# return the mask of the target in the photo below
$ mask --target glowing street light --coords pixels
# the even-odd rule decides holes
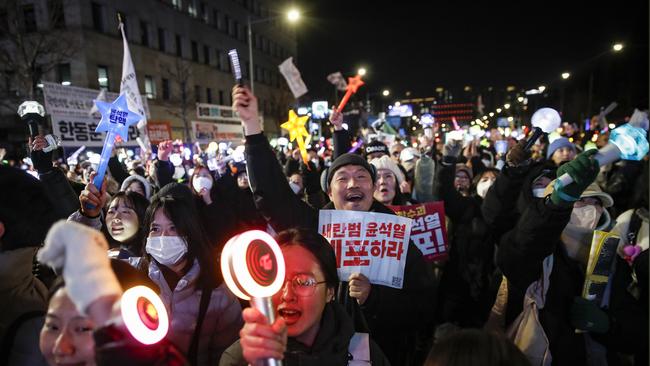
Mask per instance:
[[[359,67],[357,74],[361,76],[365,76],[367,72],[367,70],[365,68],[361,67],[360,69]]]
[[[623,45],[622,43],[617,43],[613,45],[612,48],[615,52],[618,52],[622,50],[624,46]]]
[[[296,22],[300,17],[300,12],[296,9],[291,9],[287,14],[287,19],[291,22]]]
[[[382,91],[382,95],[384,96],[388,96],[390,95],[390,91],[387,89],[386,89]]]
[[[543,85],[542,85],[538,87],[538,89],[540,93],[545,91],[546,87]]]
[[[569,78],[571,74],[568,72],[563,72],[561,75],[562,79],[566,80],[567,79]]]

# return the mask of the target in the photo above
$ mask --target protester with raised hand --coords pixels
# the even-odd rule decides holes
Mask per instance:
[[[432,318],[434,296],[432,272],[423,260],[421,253],[413,244],[409,244],[407,255],[403,289],[371,284],[366,277],[354,273],[349,279],[348,295],[356,299],[375,339],[392,363],[405,364],[415,351],[414,339],[418,331],[427,326]],[[318,211],[305,203],[293,193],[274,154],[258,123],[256,98],[246,87],[236,86],[233,90],[233,106],[239,114],[246,136],[246,149],[249,177],[256,204],[276,233],[296,226],[316,230],[318,223]],[[393,214],[391,210],[373,199],[375,184],[374,170],[363,157],[353,154],[343,154],[333,161],[323,179],[325,190],[331,201],[323,209],[349,210]]]
[[[532,284],[544,277],[543,283],[547,289],[543,291],[539,308],[539,322],[548,341],[547,355],[551,356],[554,364],[586,364],[587,354],[592,358],[604,357],[603,344],[615,346],[624,333],[621,329],[631,330],[638,324],[623,324],[615,317],[600,308],[600,304],[581,298],[586,262],[585,251],[575,240],[565,240],[566,229],[571,222],[585,230],[593,230],[598,225],[597,221],[580,219],[580,211],[587,205],[592,205],[599,198],[606,205],[611,205],[610,199],[592,184],[598,172],[598,164],[593,157],[595,150],[589,150],[559,167],[557,175],[568,173],[574,181],[564,187],[555,181],[549,185],[545,198],[536,201],[523,212],[515,228],[501,237],[497,260],[507,282],[507,306],[505,314],[505,324],[507,328],[521,312],[525,293],[532,290]],[[627,297],[626,290],[613,281],[611,302],[620,311],[620,299]],[[634,305],[622,306],[633,312]],[[590,334],[577,333],[576,329]],[[598,344],[593,339],[602,339]],[[532,187],[523,187],[524,191]],[[612,347],[611,351],[620,351]]]

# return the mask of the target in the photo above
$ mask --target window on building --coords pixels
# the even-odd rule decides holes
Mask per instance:
[[[221,50],[217,49],[216,50],[216,66],[218,70],[223,70],[222,67],[222,61],[223,53]]]
[[[108,66],[98,65],[97,68],[97,76],[98,84],[100,89],[109,89],[109,79]]]
[[[210,53],[209,46],[207,45],[203,45],[203,60],[204,64],[209,65],[210,63]]]
[[[198,17],[198,11],[197,7],[196,0],[190,0],[188,4],[188,13],[193,17]]]
[[[231,36],[235,35],[234,34],[234,31],[233,22],[228,15],[225,15],[224,20],[225,25],[227,34]]]
[[[51,22],[51,26],[58,29],[65,28],[65,18],[64,13],[63,0],[49,0],[48,3],[49,21]]]
[[[172,0],[172,6],[176,9],[178,10],[182,10],[182,0]]]
[[[0,37],[3,37],[8,30],[9,29],[8,14],[6,10],[2,9],[0,9]]]
[[[213,26],[219,30],[222,30],[223,26],[223,25],[220,12],[219,11],[215,9],[214,11],[213,9]]]
[[[69,63],[63,63],[57,65],[57,81],[63,85],[71,85],[71,67]]]
[[[210,87],[206,88],[206,102],[211,104],[213,102],[212,97],[212,91]]]
[[[182,49],[182,42],[181,35],[177,34],[176,33],[175,40],[176,56],[181,57],[183,56]]]
[[[156,97],[156,85],[154,80],[152,76],[146,75],[145,76],[145,94],[148,100],[149,99],[155,99]]]
[[[224,105],[224,92],[223,90],[219,90],[218,95],[219,93],[219,105]]]
[[[205,23],[207,24],[209,21],[208,12],[208,8],[205,2],[201,2],[200,7],[200,15]]]
[[[233,21],[233,37],[239,40],[241,35],[239,23],[238,21]]]
[[[198,62],[199,60],[199,56],[198,45],[196,41],[191,41],[191,45],[192,59],[194,62]]]
[[[166,41],[165,36],[165,30],[162,28],[158,28],[158,48],[160,51],[165,52],[166,48],[165,45]]]
[[[162,79],[162,96],[163,100],[170,100],[170,86],[169,79],[163,78]]]
[[[22,6],[23,20],[23,25],[26,32],[35,32],[37,29],[35,9],[33,4],[31,4]]]
[[[93,26],[95,30],[99,32],[104,32],[105,30],[104,17],[104,10],[103,5],[93,2],[92,2],[91,6],[92,12]]]
[[[140,30],[141,44],[146,47],[149,47],[149,27],[146,21],[140,21]]]
[[[197,85],[196,85],[194,89],[194,92],[195,100],[198,103],[202,102],[201,101],[201,87]]]

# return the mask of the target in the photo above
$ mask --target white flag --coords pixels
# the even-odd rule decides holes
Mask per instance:
[[[302,79],[299,71],[293,63],[292,57],[290,57],[287,59],[278,66],[279,70],[286,80],[295,98],[299,98],[300,96],[305,94],[308,90]]]
[[[347,84],[341,72],[337,72],[330,74],[327,76],[327,80],[331,83],[336,86],[337,90],[342,91],[346,91],[347,89]]]
[[[124,25],[120,22],[119,27],[122,35],[124,52],[123,59],[121,84],[120,87],[120,94],[125,94],[126,96],[128,108],[133,111],[135,111],[143,118],[138,122],[137,127],[143,137],[144,142],[149,146],[149,140],[146,126],[147,122],[147,114],[144,107],[141,95],[139,91],[135,70],[132,60],[128,44],[124,31]]]

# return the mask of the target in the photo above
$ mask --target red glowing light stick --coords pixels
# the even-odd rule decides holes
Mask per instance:
[[[235,236],[228,241],[224,247],[221,256],[221,268],[226,285],[237,296],[246,300],[250,300],[252,305],[265,315],[271,325],[275,320],[275,312],[271,297],[281,289],[284,283],[285,273],[285,262],[279,246],[275,240],[267,233],[259,230],[251,230]],[[282,366],[281,360],[266,359],[264,363],[267,366]]]
[[[162,340],[167,334],[169,327],[169,318],[166,309],[159,296],[152,290],[145,286],[134,286],[123,293],[121,300],[121,313],[124,324],[134,338],[143,344],[148,345],[154,344]]]
[[[352,94],[356,93],[360,86],[364,85],[364,83],[361,79],[361,75],[357,75],[354,77],[349,77],[345,95],[343,97],[338,107],[337,106],[337,111],[342,111]]]

